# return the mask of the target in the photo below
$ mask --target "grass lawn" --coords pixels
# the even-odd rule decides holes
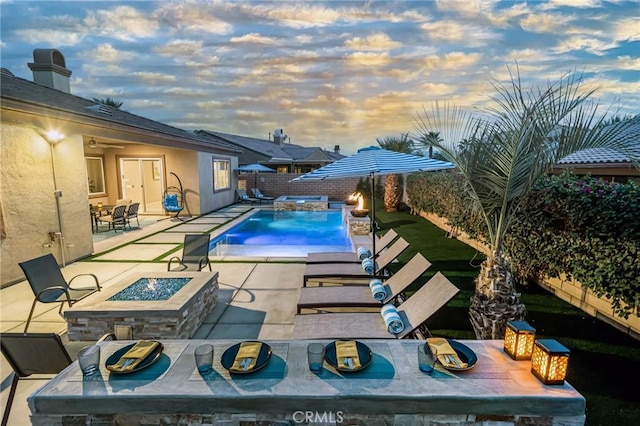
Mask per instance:
[[[538,286],[520,286],[521,298],[527,309],[527,320],[536,330],[537,337],[556,339],[571,350],[568,380],[586,399],[586,425],[638,425],[640,417],[640,342],[563,301]],[[473,281],[479,270],[478,266],[485,257],[474,249],[454,239],[446,238],[444,231],[419,216],[414,216],[407,212],[388,213],[383,210],[376,212],[376,218],[382,232],[392,227],[411,244],[399,259],[406,263],[418,250],[433,264],[426,274],[413,285],[420,285],[439,270],[461,289],[454,299],[426,323],[433,335],[452,338],[471,339],[475,338],[468,316],[469,301],[474,291]]]

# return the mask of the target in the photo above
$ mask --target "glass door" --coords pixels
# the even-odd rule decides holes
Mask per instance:
[[[162,159],[158,158],[128,158],[126,159],[121,159],[121,166],[122,176],[121,185],[123,198],[130,199],[134,202],[140,202],[139,213],[156,214],[163,214],[162,199],[164,189],[162,178]]]

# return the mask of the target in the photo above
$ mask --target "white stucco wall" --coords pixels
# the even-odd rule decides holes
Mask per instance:
[[[63,259],[59,241],[54,242],[50,248],[45,246],[51,243],[49,232],[59,232],[53,174],[51,147],[47,141],[33,128],[2,123],[0,131],[0,199],[2,206],[6,238],[0,241],[1,257],[0,282],[4,285],[25,278],[17,263],[52,252],[61,264]],[[88,196],[82,139],[77,135],[67,137],[53,147],[53,154],[57,186],[63,193],[59,199],[65,250],[64,256],[66,263],[90,255],[93,249],[92,235],[87,202]]]

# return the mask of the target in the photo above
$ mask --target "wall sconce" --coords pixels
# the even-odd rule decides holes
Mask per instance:
[[[504,350],[513,360],[525,360],[530,359],[533,351],[535,336],[535,329],[525,321],[509,321],[506,328],[504,340]]]
[[[52,144],[52,145],[57,143],[64,139],[64,135],[61,133],[55,130],[51,130],[46,132],[44,136],[48,143]]]
[[[563,384],[567,374],[570,350],[555,340],[551,339],[541,339],[535,341],[534,347],[532,355],[531,372],[540,380],[545,384],[550,385],[554,385]]]

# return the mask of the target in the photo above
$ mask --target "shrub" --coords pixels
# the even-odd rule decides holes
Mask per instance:
[[[556,277],[563,273],[576,280],[599,296],[609,298],[615,313],[625,318],[640,307],[640,193],[640,187],[634,183],[622,184],[589,177],[577,177],[567,173],[559,176],[548,176],[540,179],[522,201],[506,236],[506,250],[513,262],[515,274],[522,280],[537,280],[545,276]],[[407,184],[408,201],[414,209],[434,213],[447,218],[449,225],[458,227],[481,241],[483,224],[470,210],[471,201],[462,181],[455,173],[421,174],[410,175]]]

